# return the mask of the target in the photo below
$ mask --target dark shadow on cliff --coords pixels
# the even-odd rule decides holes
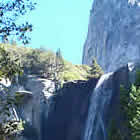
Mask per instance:
[[[98,79],[91,79],[87,81],[79,81],[66,83],[61,90],[59,90],[57,94],[54,98],[54,105],[53,109],[49,114],[48,119],[46,122],[45,120],[41,123],[43,123],[42,130],[42,140],[81,140],[81,139],[85,126],[86,119],[88,114],[89,102],[90,97],[93,90],[97,83]]]

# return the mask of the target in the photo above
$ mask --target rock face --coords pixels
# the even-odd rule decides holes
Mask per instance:
[[[72,82],[64,84],[64,87],[58,91],[58,93],[54,96],[52,96],[51,103],[53,104],[49,104],[49,97],[54,88],[53,83],[48,80],[38,77],[34,76],[27,76],[26,80],[23,80],[23,83],[16,87],[11,87],[11,91],[23,90],[31,92],[33,94],[26,95],[22,103],[17,110],[18,116],[27,122],[32,126],[27,129],[28,135],[23,135],[27,137],[17,137],[18,140],[80,140],[108,140],[108,131],[110,120],[115,120],[120,127],[121,133],[127,133],[126,129],[121,124],[121,117],[119,112],[120,90],[120,85],[124,85],[125,87],[129,87],[130,83],[134,83],[136,76],[136,71],[139,67],[140,70],[140,64],[130,63],[115,72],[109,73],[104,75],[99,79],[92,79],[88,81],[80,81]],[[124,140],[130,140],[127,136]],[[48,87],[50,90],[50,86],[52,91],[48,91]],[[31,128],[35,128],[33,132]]]
[[[48,120],[45,122],[43,132],[44,130],[42,140],[81,140],[83,136],[83,133],[85,128],[85,124],[88,112],[89,102],[92,91],[96,84],[98,79],[93,79],[87,82],[85,81],[78,81],[75,83],[72,82],[70,83],[65,84],[64,86],[59,92],[54,99],[54,105],[53,110],[49,113]]]
[[[83,64],[87,64],[90,65],[94,57],[95,58],[96,58],[98,63],[99,63],[105,72],[109,72],[114,71],[123,66],[129,62],[137,62],[140,58],[140,13],[140,0],[94,0],[93,5],[91,10],[88,33],[83,52]]]
[[[122,134],[126,134],[126,135],[124,139],[126,140],[130,140],[129,134],[122,122],[123,122],[122,116],[120,112],[120,85],[125,85],[123,86],[127,88],[131,85],[130,84],[134,83],[136,76],[136,72],[139,68],[140,70],[140,64],[129,64],[126,66],[121,68],[115,72],[113,73],[108,73],[102,76],[99,80],[94,90],[90,99],[90,105],[88,114],[88,118],[86,124],[85,132],[83,140],[108,140],[108,134],[110,126],[112,120],[115,121],[115,122],[119,128],[122,136],[124,135]]]
[[[122,133],[127,133],[125,126],[121,126],[123,118],[122,120],[120,113],[120,85],[124,85],[124,87],[129,88],[130,84],[135,82],[136,74],[137,69],[140,69],[140,64],[130,63],[125,66],[119,69],[115,72],[105,74],[99,79],[92,79],[88,81],[79,81],[75,83],[71,82],[72,83],[66,83],[63,88],[59,91],[57,95],[53,97],[53,107],[48,116],[47,120],[43,121],[42,136],[42,140],[59,140],[57,139],[64,140],[108,140],[108,129],[109,131],[111,121],[114,120],[118,125]],[[129,140],[129,135],[126,135],[126,140]]]
[[[13,86],[11,84],[11,92],[20,91],[20,92],[27,91],[31,93],[30,95],[25,95],[24,99],[21,104],[16,110],[17,110],[18,117],[22,119],[23,120],[25,120],[29,127],[26,128],[29,129],[25,131],[28,133],[24,133],[26,139],[29,140],[41,140],[42,133],[42,129],[44,124],[42,122],[46,121],[47,119],[49,108],[49,97],[52,96],[52,93],[54,89],[54,83],[53,83],[49,80],[40,78],[40,77],[30,75],[26,75],[21,81],[19,85]],[[23,138],[19,138],[17,139],[21,139]]]

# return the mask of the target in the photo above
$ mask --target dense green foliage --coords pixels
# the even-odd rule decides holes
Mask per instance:
[[[15,110],[14,108],[19,104],[22,99],[19,95],[18,93],[12,94],[10,94],[9,88],[5,86],[3,86],[2,88],[1,86],[0,97],[0,121],[1,119],[0,126],[0,135],[3,137],[13,135],[11,134],[18,132],[21,127],[20,128],[22,122],[21,122],[17,120],[16,121]],[[17,74],[21,74],[21,71],[19,63],[17,57],[14,62],[9,55],[1,45],[0,50],[0,77],[2,81],[3,77],[5,79],[9,78],[12,82],[13,80]],[[10,118],[12,115],[14,119],[11,120]]]
[[[135,140],[139,140],[140,138],[140,86],[136,86],[135,84],[132,84],[130,91],[126,90],[122,90],[125,91],[121,96],[121,109],[126,118],[124,122],[125,124],[125,126],[128,130],[128,134],[130,135],[131,139]]]
[[[49,79],[53,80],[56,84],[56,89],[59,88],[58,85],[62,84],[58,82],[62,81],[81,80],[87,80],[92,77],[97,77],[96,74],[98,75],[98,68],[97,63],[95,67],[94,68],[94,63],[92,67],[91,67],[84,65],[74,65],[67,61],[63,59],[60,49],[55,53],[49,50],[46,50],[42,48],[37,49],[33,49],[29,47],[19,47],[15,45],[5,44],[0,44],[0,76],[1,80],[2,78],[6,79],[7,78],[14,82],[15,77],[22,75],[23,70],[25,74],[35,74],[43,77]],[[0,125],[0,132],[1,136],[9,136],[14,133],[18,131],[24,127],[18,127],[22,125],[22,122],[7,120],[7,119],[11,114],[10,110],[11,111],[15,106],[19,104],[22,99],[20,95],[17,93],[13,95],[9,94],[10,93],[9,89],[6,88],[2,91],[4,92],[4,96],[0,96],[0,103],[1,107],[0,110],[0,114],[1,118],[3,115],[3,121]],[[25,135],[29,136],[30,134],[27,129],[29,128],[27,127],[24,132],[26,133]],[[93,73],[90,72],[97,68],[97,71]],[[31,129],[31,131],[35,131],[35,129]],[[4,99],[2,98],[5,97]],[[31,132],[34,133],[36,132]]]
[[[21,67],[19,61],[19,59],[15,57],[15,58],[12,59],[10,55],[8,53],[4,48],[4,45],[1,45],[0,48],[0,78],[7,78],[11,80],[13,80],[15,75],[19,75],[22,74]]]
[[[65,61],[64,64],[64,70],[61,76],[63,78],[61,79],[65,81],[80,80],[86,80],[89,78],[87,78],[90,74],[90,70],[91,68],[89,66],[85,65],[75,65],[69,62]]]
[[[9,42],[14,36],[14,39],[20,41],[25,44],[29,43],[30,37],[29,39],[28,33],[32,31],[32,25],[27,22],[25,23],[18,23],[17,20],[24,15],[30,11],[34,9],[36,4],[34,0],[4,0],[0,2],[0,41],[3,42]],[[11,120],[10,117],[13,116],[13,118],[16,118],[14,111],[15,106],[19,103],[19,94],[10,94],[9,88],[8,88],[2,84],[0,90],[0,121],[1,119],[0,126],[0,139],[5,140],[6,140],[6,137],[14,133],[19,130],[19,128],[20,122],[14,119]],[[11,57],[8,52],[4,49],[5,47],[2,43],[0,46],[0,80],[5,79],[10,79],[13,83],[13,81],[17,76],[21,74],[21,68],[19,60],[15,55]]]
[[[140,138],[140,73],[139,69],[136,73],[136,80],[134,84],[132,84],[130,90],[127,90],[123,89],[125,90],[124,95],[122,93],[121,96],[122,110],[126,116],[126,121],[125,123],[129,131],[131,139],[135,140],[139,140]]]
[[[36,74],[46,78],[50,78],[53,77],[54,73],[56,73],[56,68],[60,73],[59,78],[63,81],[82,80],[87,80],[90,78],[97,77],[101,75],[101,70],[97,67],[99,67],[96,62],[96,66],[92,65],[92,67],[90,67],[86,65],[75,65],[63,59],[62,55],[60,50],[59,50],[55,53],[50,50],[45,50],[47,49],[41,48],[33,49],[29,47],[19,47],[15,45],[5,44],[6,50],[8,51],[12,58],[15,56],[20,58],[21,64],[24,69],[24,72],[28,74]],[[95,72],[90,72],[94,70],[92,69],[95,69]]]
[[[125,128],[125,133],[117,133],[120,132],[120,129],[116,127],[117,126],[113,124],[113,125],[110,130],[110,140],[125,140],[123,139],[128,138],[134,140],[140,140],[140,71],[137,71],[136,74],[137,74],[136,78],[136,82],[135,83],[131,85],[130,89],[125,89],[122,85],[120,88],[120,95],[121,113],[124,117],[122,118],[124,118],[121,125],[122,125],[123,128]],[[117,139],[114,138],[117,137]],[[111,131],[114,130],[116,131]]]

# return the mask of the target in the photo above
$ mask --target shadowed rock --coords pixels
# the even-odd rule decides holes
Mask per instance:
[[[53,109],[49,114],[47,122],[44,122],[44,124],[43,135],[42,140],[81,140],[84,131],[85,125],[85,121],[86,121],[89,104],[89,100],[93,89],[95,86],[98,80],[99,79],[92,79],[87,82],[85,81],[78,81],[75,83],[71,82],[64,85],[64,86],[55,97],[54,100],[54,105]]]

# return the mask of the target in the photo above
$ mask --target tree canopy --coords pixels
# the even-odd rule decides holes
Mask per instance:
[[[12,37],[16,38],[15,40],[22,42],[23,44],[27,44],[28,43],[30,39],[27,33],[32,31],[32,25],[27,22],[25,23],[18,23],[18,19],[26,14],[30,11],[34,9],[36,4],[33,0],[4,0],[0,2],[0,41],[3,42],[7,42],[12,39]],[[5,140],[7,136],[8,136],[18,131],[18,127],[20,123],[20,122],[13,120],[12,120],[8,118],[12,115],[11,112],[14,114],[13,111],[14,108],[17,104],[17,94],[11,95],[9,89],[5,87],[1,88],[0,101],[0,121],[1,119],[0,126],[0,139]],[[18,72],[18,75],[21,71],[20,70],[19,60],[18,58],[14,59],[11,59],[8,52],[5,51],[5,49],[1,43],[0,48],[0,78],[9,78],[10,80],[14,80],[13,79]]]
[[[18,23],[17,20],[22,16],[23,16],[28,13],[32,10],[35,9],[35,4],[36,6],[35,0],[4,0],[0,2],[0,35],[1,41],[7,42],[6,41],[10,40],[11,37],[15,37],[16,39],[16,40],[20,41],[25,44],[28,43],[30,38],[29,37],[27,34],[28,32],[32,31],[32,25],[27,22],[25,23]]]

